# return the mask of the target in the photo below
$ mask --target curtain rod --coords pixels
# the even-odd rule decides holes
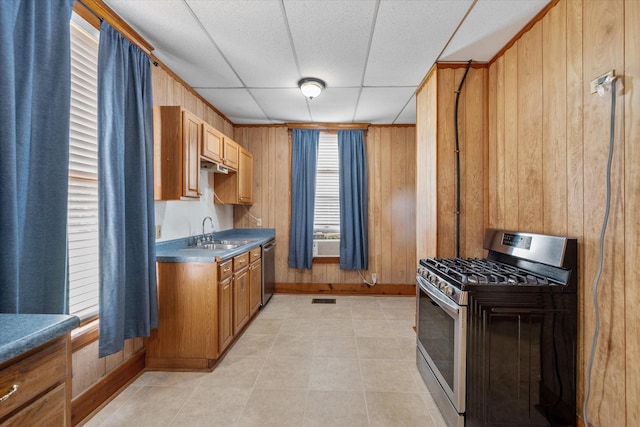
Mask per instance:
[[[360,129],[367,130],[371,123],[296,123],[290,122],[285,125],[290,129],[307,129],[330,130],[337,130]]]

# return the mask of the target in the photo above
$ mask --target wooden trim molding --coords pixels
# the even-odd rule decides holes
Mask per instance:
[[[153,47],[141,36],[101,0],[77,0],[73,10],[76,10],[78,3],[79,3],[98,17],[105,20],[108,23],[115,29],[141,49],[149,56],[153,50]],[[88,21],[95,25],[93,20]]]
[[[560,0],[553,0],[534,17],[501,49],[497,52],[494,56],[487,64],[489,66],[495,62],[499,58],[521,38],[523,34],[529,31],[538,21],[542,20],[547,13],[554,7],[557,5]]]
[[[137,378],[145,370],[145,358],[146,350],[143,348],[130,357],[128,360],[108,374],[93,386],[72,400],[71,405],[71,418],[73,427],[78,425],[94,414],[111,400],[117,396],[117,394]]]
[[[75,352],[99,339],[99,318],[92,321],[75,329],[71,333],[71,337],[72,352]]]
[[[311,260],[313,264],[339,264],[341,258],[337,257],[315,257]]]
[[[365,284],[350,284],[300,283],[275,283],[275,293],[296,294],[325,294],[348,295],[383,295],[412,296],[416,296],[416,285],[412,284],[377,284],[371,287]]]
[[[76,0],[74,7],[74,11],[81,16],[95,27],[100,29],[100,19],[104,19],[116,30],[146,53],[154,64],[162,68],[173,78],[181,84],[193,95],[199,99],[207,106],[232,126],[236,126],[227,117],[198,93],[188,84],[151,53],[155,49],[151,45],[101,0]]]

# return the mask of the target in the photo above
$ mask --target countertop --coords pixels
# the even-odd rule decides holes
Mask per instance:
[[[275,229],[267,228],[259,228],[257,229],[232,229],[210,233],[204,235],[211,239],[220,240],[251,240],[251,243],[232,249],[222,249],[218,250],[202,249],[192,247],[195,243],[195,236],[161,242],[156,244],[156,262],[220,262],[245,252],[255,247],[263,244],[275,238]]]
[[[80,324],[78,317],[70,315],[44,314],[4,314],[0,313],[0,364],[1,364],[65,334],[78,326]]]

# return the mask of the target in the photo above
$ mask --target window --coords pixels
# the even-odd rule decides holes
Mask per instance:
[[[314,218],[314,240],[313,253],[314,257],[339,257],[340,221],[339,184],[339,167],[337,134],[321,132],[319,138]]]
[[[68,215],[69,301],[70,313],[79,316],[82,322],[98,315],[98,295],[99,291],[98,268],[98,186],[97,163],[97,87],[98,31],[74,13],[71,24],[71,93]]]

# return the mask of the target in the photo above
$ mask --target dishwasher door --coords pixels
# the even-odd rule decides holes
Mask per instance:
[[[262,276],[262,306],[264,307],[272,296],[275,290],[275,254],[276,244],[275,239],[273,239],[262,245],[262,269],[263,267]]]

